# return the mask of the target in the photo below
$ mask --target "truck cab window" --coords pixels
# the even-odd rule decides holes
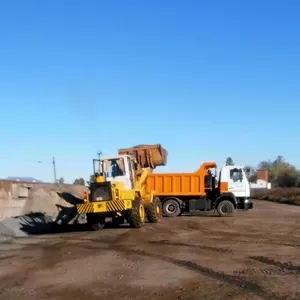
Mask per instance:
[[[239,168],[233,168],[235,169],[231,169],[230,172],[230,179],[234,180],[232,181],[235,182],[239,181],[242,182],[243,180],[243,170]]]

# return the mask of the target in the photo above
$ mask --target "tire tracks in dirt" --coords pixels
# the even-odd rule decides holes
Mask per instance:
[[[211,246],[207,246],[199,244],[189,244],[177,242],[174,242],[166,240],[162,240],[158,241],[148,241],[147,244],[154,245],[176,246],[183,247],[196,248],[196,249],[213,251],[223,253],[230,253],[234,252],[230,249],[226,248],[215,247]]]
[[[249,258],[253,260],[257,261],[264,264],[273,266],[279,269],[283,272],[291,272],[296,274],[300,274],[300,266],[298,265],[296,265],[290,262],[285,262],[285,263],[278,261],[274,260],[274,259],[262,256],[250,256]]]
[[[243,290],[243,292],[251,293],[256,295],[263,299],[268,300],[270,299],[275,300],[282,300],[286,298],[273,294],[267,293],[262,286],[247,280],[245,278],[234,275],[230,275],[223,272],[218,272],[190,261],[188,260],[175,259],[173,258],[151,253],[141,250],[122,248],[115,249],[115,247],[112,248],[115,250],[123,253],[126,255],[135,254],[146,257],[162,260],[162,261],[171,263],[177,266],[183,267],[187,269],[195,272],[202,275],[219,281],[225,283]]]
[[[245,233],[220,231],[211,231],[204,229],[203,232],[206,233],[208,238],[212,240],[223,241],[229,241],[227,240],[234,241],[240,243],[251,243],[269,245],[284,246],[298,248],[300,247],[300,243],[296,241],[288,239],[286,239],[286,236],[274,235],[269,236],[263,235],[259,233],[255,233],[249,234]]]
[[[243,277],[240,276],[227,274],[223,272],[219,272],[209,268],[200,265],[191,261],[187,260],[176,259],[171,257],[161,255],[138,249],[134,249],[127,246],[116,244],[112,245],[103,245],[93,246],[93,250],[111,250],[122,254],[128,257],[134,255],[145,257],[152,259],[157,259],[177,266],[182,267],[188,270],[193,271],[201,275],[224,283],[239,289],[244,292],[258,296],[262,299],[267,300],[271,299],[274,300],[282,300],[287,299],[276,294],[271,294],[266,292],[263,287],[256,283],[249,281]],[[220,249],[217,249],[217,252],[220,252]],[[186,243],[182,245],[187,246]]]

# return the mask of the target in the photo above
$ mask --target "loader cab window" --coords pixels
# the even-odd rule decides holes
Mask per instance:
[[[124,176],[125,174],[125,166],[124,159],[122,158],[117,158],[115,159],[111,159],[103,161],[103,169],[105,173],[106,177],[111,177]]]

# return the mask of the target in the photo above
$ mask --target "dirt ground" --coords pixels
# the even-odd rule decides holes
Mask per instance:
[[[14,242],[0,245],[0,299],[51,299],[55,300],[98,299],[208,299],[216,300],[261,299],[277,300],[282,299],[300,299],[300,208],[298,207],[261,201],[254,201],[255,207],[252,211],[240,212],[233,218],[220,218],[207,215],[166,218],[159,224],[146,224],[145,228],[137,229],[120,228],[116,229],[105,229],[100,232],[76,232],[53,235],[46,235],[14,240]]]

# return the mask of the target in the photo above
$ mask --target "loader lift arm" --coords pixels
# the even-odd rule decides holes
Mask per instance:
[[[141,197],[145,202],[145,209],[147,217],[150,222],[157,222],[162,215],[162,205],[159,197],[155,196],[155,191],[149,189],[147,185],[147,179],[149,175],[151,175],[154,169],[159,166],[165,166],[167,163],[167,158],[168,154],[167,150],[162,147],[161,144],[156,144],[154,145],[140,145],[130,148],[123,149],[119,149],[118,154],[121,155],[129,155],[134,158],[136,164],[134,172],[135,184],[136,189],[140,191]]]

